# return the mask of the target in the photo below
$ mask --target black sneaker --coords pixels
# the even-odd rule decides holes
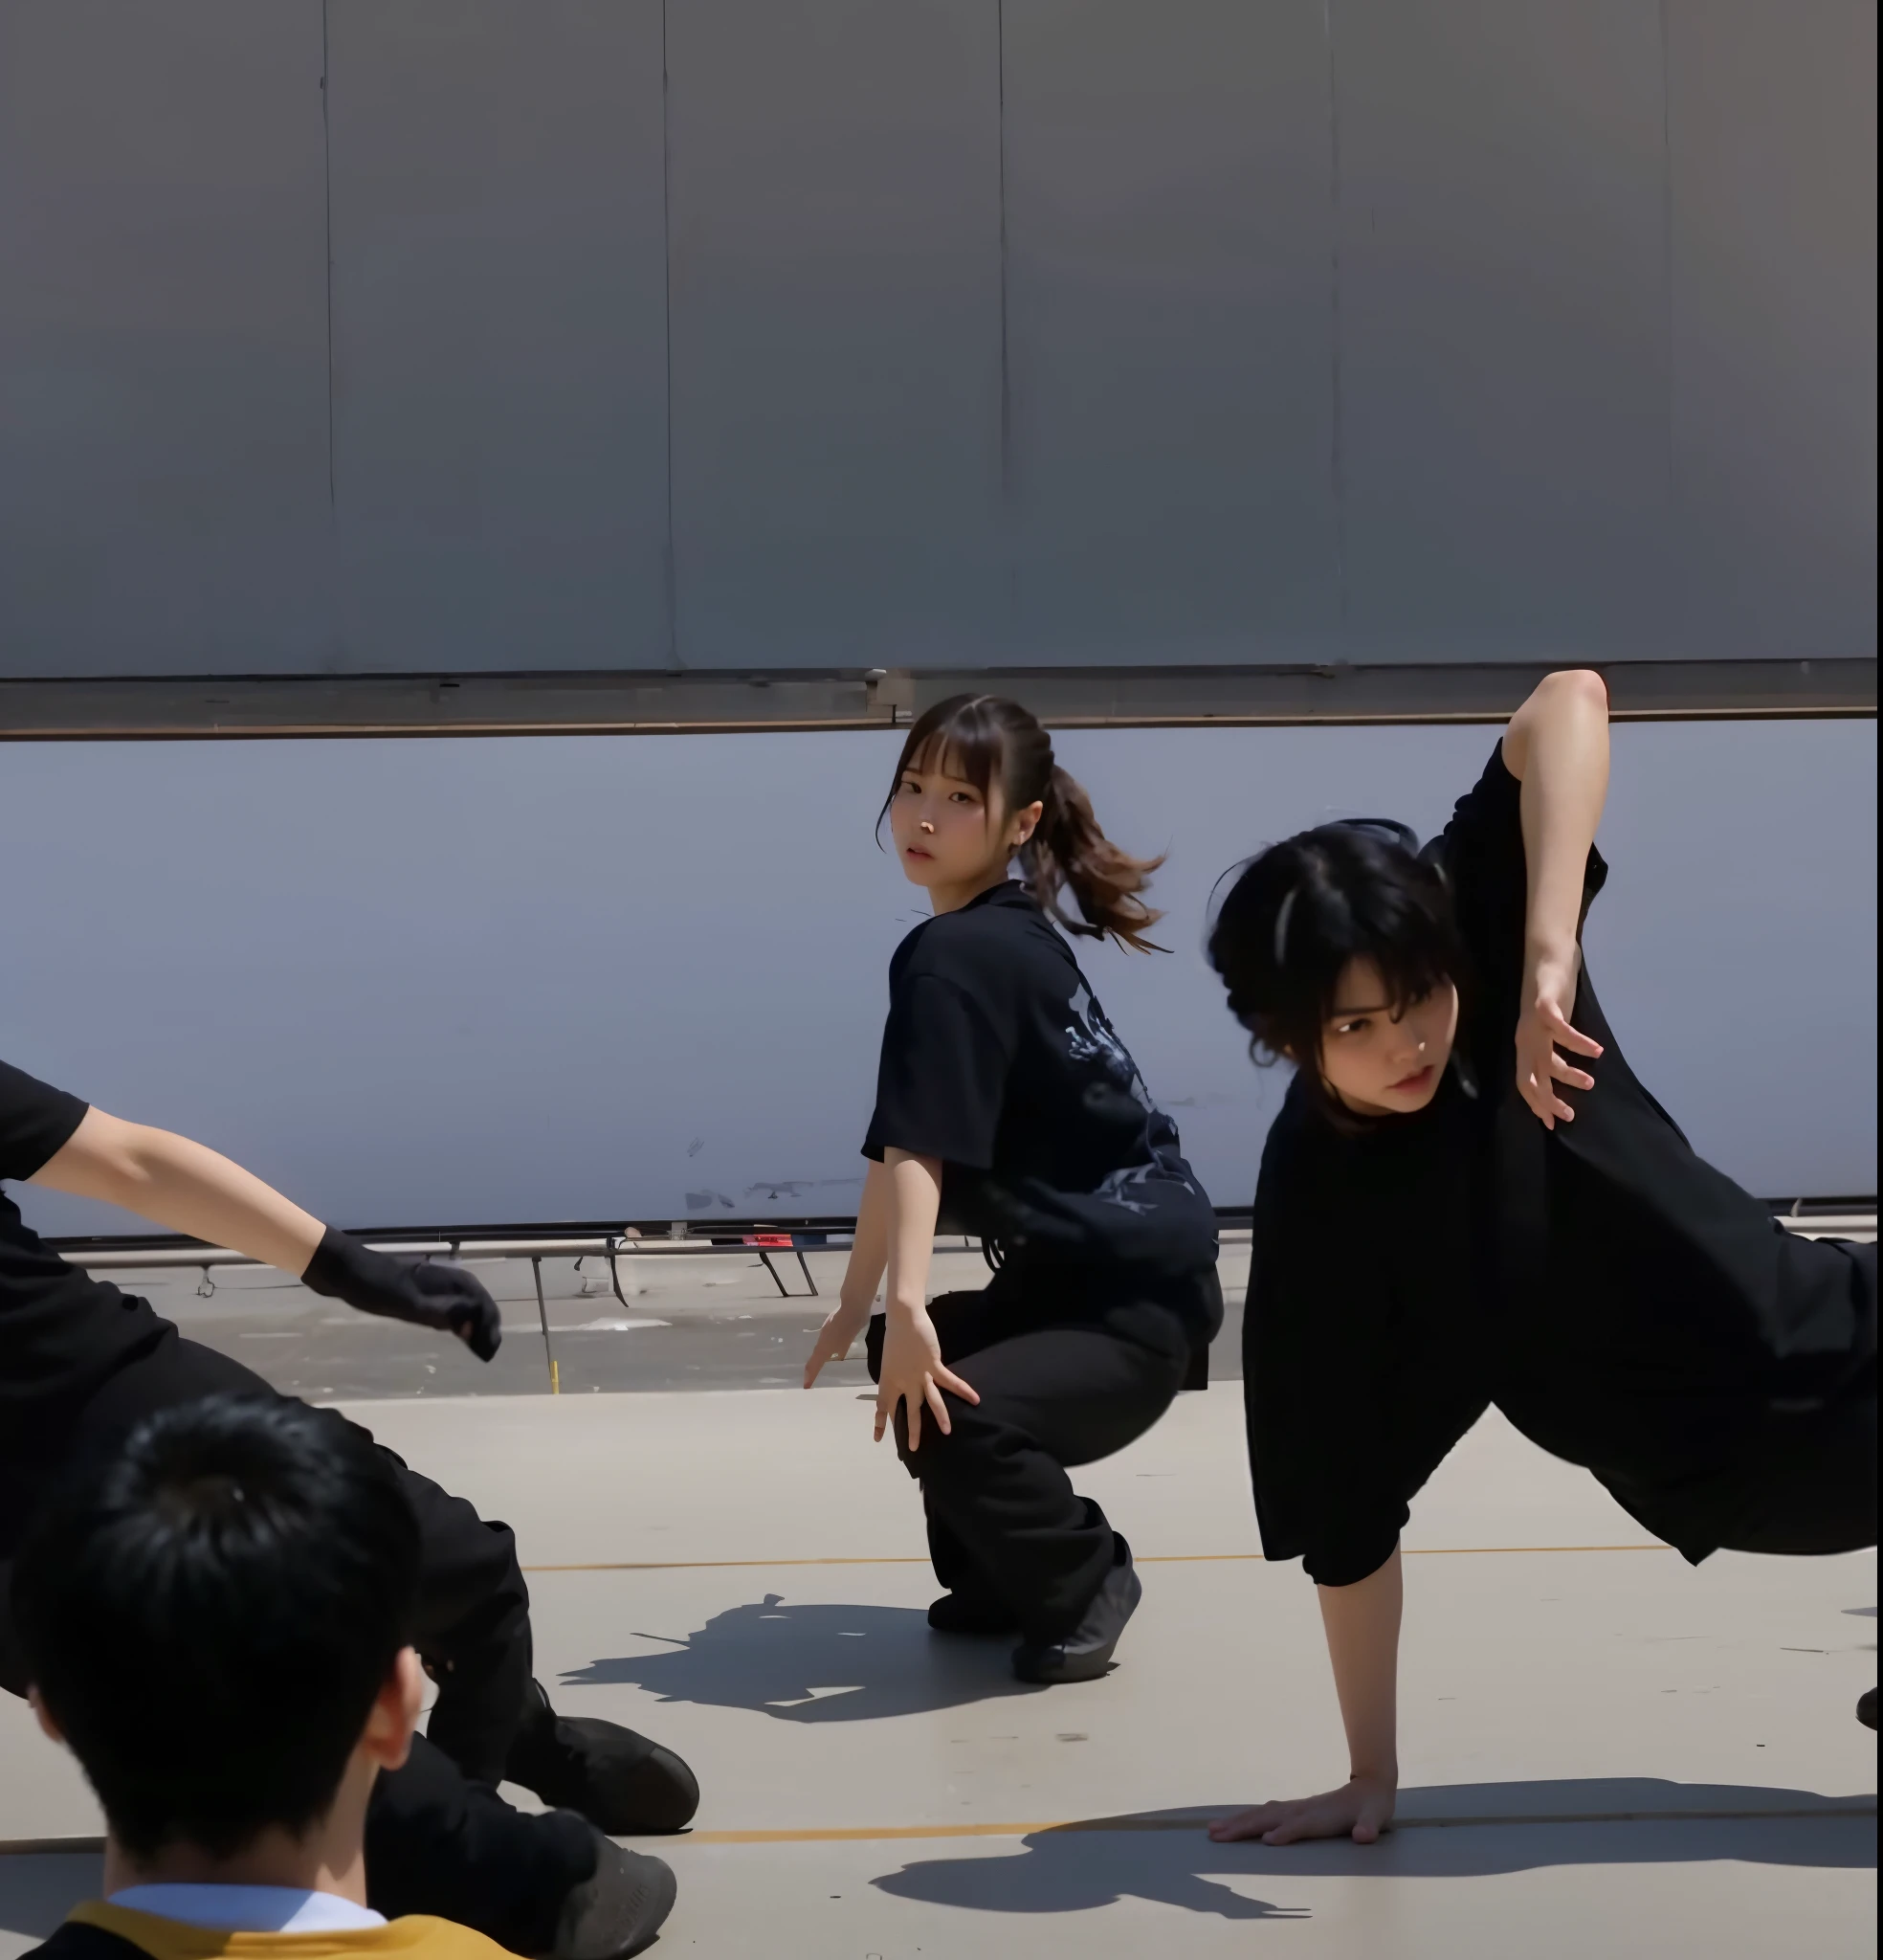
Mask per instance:
[[[932,1602],[926,1614],[929,1628],[939,1633],[954,1636],[976,1637],[1005,1636],[1017,1631],[1020,1623],[1017,1615],[1002,1601],[986,1597],[951,1592],[943,1594]]]
[[[692,1771],[675,1752],[630,1729],[601,1719],[557,1717],[539,1682],[532,1684],[533,1705],[505,1763],[504,1778],[534,1792],[547,1807],[576,1811],[609,1837],[676,1832],[685,1828],[698,1807],[699,1790]]]
[[[1873,1686],[1861,1696],[1856,1706],[1856,1719],[1864,1726],[1874,1731],[1877,1727],[1877,1689]]]
[[[1142,1593],[1125,1541],[1119,1538],[1117,1559],[1074,1631],[1057,1642],[1040,1645],[1023,1643],[1013,1653],[1013,1672],[1022,1682],[1055,1684],[1098,1679],[1107,1673],[1115,1648]]]
[[[568,1893],[559,1913],[554,1944],[543,1960],[628,1960],[651,1945],[674,1906],[677,1888],[674,1873],[661,1860],[620,1847],[596,1832],[596,1870]]]

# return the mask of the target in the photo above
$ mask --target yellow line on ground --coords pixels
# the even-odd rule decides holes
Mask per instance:
[[[721,1560],[615,1562],[528,1565],[521,1570],[533,1573],[680,1570],[906,1565],[928,1565],[928,1559],[917,1556],[859,1556],[844,1557],[781,1558]],[[1660,1543],[1612,1545],[1454,1547],[1449,1548],[1406,1548],[1406,1555],[1451,1556],[1560,1552],[1664,1552],[1673,1548]],[[1135,1563],[1264,1562],[1262,1553],[1141,1555]]]
[[[959,1839],[1089,1834],[1203,1834],[1212,1816],[1125,1815],[1078,1819],[797,1829],[706,1830],[687,1832],[662,1840],[665,1848],[679,1849],[689,1845],[738,1846]],[[1878,1815],[1875,1798],[1820,1804],[1756,1808],[1628,1810],[1532,1814],[1487,1814],[1395,1819],[1391,1830],[1582,1825],[1626,1822],[1707,1822],[1796,1819],[1873,1818]],[[104,1849],[102,1838],[70,1837],[0,1841],[0,1856],[99,1854]]]

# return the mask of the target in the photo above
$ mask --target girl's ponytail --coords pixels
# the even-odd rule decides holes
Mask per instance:
[[[942,762],[986,794],[997,780],[1007,812],[1041,802],[1042,817],[1018,858],[1032,898],[1066,930],[1082,937],[1110,937],[1137,951],[1163,951],[1144,935],[1162,915],[1140,896],[1163,859],[1133,858],[1104,836],[1084,789],[1054,760],[1050,737],[1035,717],[1018,703],[1003,697],[960,695],[938,703],[919,717],[906,739],[895,781],[907,769]],[[1069,918],[1057,902],[1061,888],[1070,889],[1081,917]]]
[[[1093,937],[1110,936],[1136,951],[1163,950],[1145,936],[1161,915],[1140,896],[1163,858],[1143,859],[1129,855],[1104,835],[1084,789],[1063,768],[1053,763],[1040,797],[1044,810],[1035,833],[1020,856],[1036,901],[1072,933]],[[1083,919],[1068,919],[1056,902],[1060,885],[1069,888]]]

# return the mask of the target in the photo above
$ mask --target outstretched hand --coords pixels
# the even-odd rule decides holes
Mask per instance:
[[[803,1386],[809,1390],[826,1365],[844,1360],[866,1326],[873,1303],[865,1300],[859,1306],[840,1303],[826,1318],[817,1335],[804,1370]]]
[[[492,1361],[501,1343],[501,1314],[497,1303],[480,1281],[461,1268],[429,1263],[410,1269],[410,1311],[403,1315],[417,1324],[446,1329],[463,1342],[481,1362]]]
[[[1591,1058],[1601,1058],[1604,1046],[1577,1030],[1568,1020],[1568,1010],[1574,1001],[1581,966],[1580,948],[1572,947],[1566,953],[1533,956],[1526,966],[1522,1010],[1516,1030],[1516,1078],[1519,1094],[1548,1130],[1559,1121],[1573,1122],[1575,1113],[1557,1091],[1558,1082],[1583,1090],[1594,1088],[1594,1078],[1566,1059],[1558,1050]]]
[[[1347,1837],[1359,1844],[1372,1844],[1389,1824],[1396,1806],[1396,1785],[1379,1779],[1355,1777],[1340,1789],[1304,1799],[1267,1802],[1217,1820],[1208,1827],[1208,1837],[1216,1843],[1256,1839],[1277,1847],[1310,1839]]]
[[[490,1362],[501,1344],[501,1310],[481,1281],[459,1265],[410,1264],[391,1258],[333,1228],[328,1229],[301,1276],[304,1284],[319,1295],[340,1299],[362,1311],[455,1334],[481,1361]]]
[[[923,1410],[928,1409],[942,1436],[951,1433],[950,1419],[942,1392],[944,1389],[970,1404],[979,1404],[978,1392],[944,1365],[936,1329],[924,1307],[902,1311],[893,1307],[888,1312],[875,1418],[875,1439],[880,1441],[891,1424],[898,1402],[905,1407],[909,1448],[912,1455],[919,1446]]]

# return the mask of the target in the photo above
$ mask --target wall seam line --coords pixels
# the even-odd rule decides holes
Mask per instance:
[[[664,588],[669,666],[673,672],[684,671],[677,628],[678,598],[675,505],[675,401],[674,375],[671,105],[668,0],[661,0],[661,106],[663,224],[663,354],[664,358],[666,531],[664,553]]]

